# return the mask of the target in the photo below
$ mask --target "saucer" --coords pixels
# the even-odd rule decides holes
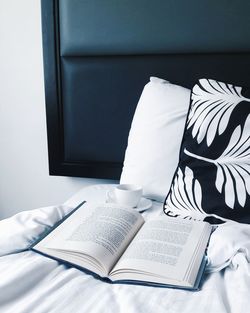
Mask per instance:
[[[152,201],[149,199],[142,197],[139,202],[137,206],[134,209],[138,211],[138,212],[142,212],[152,207]]]
[[[139,202],[137,206],[132,209],[134,209],[139,212],[142,212],[150,208],[151,208],[152,204],[152,201],[149,199],[145,199],[147,198],[142,197]],[[112,199],[108,199],[107,198],[106,203],[115,203],[117,202],[110,200]]]

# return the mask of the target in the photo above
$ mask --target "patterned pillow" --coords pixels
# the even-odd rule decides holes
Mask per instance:
[[[239,87],[209,79],[202,79],[192,88],[191,101],[181,148],[178,168],[175,173],[169,193],[165,201],[164,208],[165,213],[170,216],[180,216],[185,218],[206,219],[213,223],[217,223],[231,219],[241,222],[250,223],[250,106],[250,89]]]

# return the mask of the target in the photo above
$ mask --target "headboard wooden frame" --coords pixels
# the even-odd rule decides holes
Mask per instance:
[[[158,76],[190,88],[198,78],[207,77],[242,85],[250,84],[250,46],[249,33],[242,30],[250,27],[249,18],[238,17],[240,23],[237,27],[241,35],[231,37],[218,28],[214,43],[212,37],[203,38],[205,24],[180,25],[181,32],[173,22],[173,35],[168,31],[171,18],[160,19],[161,7],[153,20],[157,26],[152,28],[164,32],[163,25],[168,35],[160,37],[152,33],[147,26],[148,20],[152,18],[150,12],[144,11],[131,21],[124,17],[128,30],[125,29],[121,18],[118,26],[124,31],[120,35],[114,34],[106,37],[107,45],[102,39],[100,32],[106,33],[98,25],[104,14],[108,21],[125,11],[123,5],[139,7],[146,3],[152,11],[149,0],[126,1],[119,3],[112,0],[105,0],[105,5],[110,11],[98,13],[96,23],[90,23],[94,16],[90,16],[90,21],[86,20],[90,11],[103,9],[100,0],[42,0],[42,23],[47,124],[49,163],[50,175],[76,176],[118,179],[120,175],[130,126],[137,102],[143,87],[151,76]],[[191,36],[197,27],[201,28],[198,42]],[[230,12],[222,18],[222,23],[230,25]],[[154,4],[166,8],[168,1],[157,0]],[[242,12],[250,8],[247,0],[242,7]],[[128,27],[135,27],[133,23],[139,23],[132,34]],[[210,1],[210,7],[218,5],[216,1]],[[210,30],[214,32],[217,26],[216,22]],[[144,35],[144,25],[149,33]],[[192,43],[187,46],[187,36]],[[86,25],[97,25],[87,29]],[[192,0],[189,4],[199,3]],[[97,33],[95,42],[93,33]],[[168,17],[174,14],[167,12]],[[79,15],[80,8],[83,16]],[[175,15],[171,19],[175,22]],[[224,37],[224,44],[220,41]],[[73,19],[72,14],[77,15]],[[188,30],[184,31],[184,25]],[[181,41],[183,32],[183,44]],[[107,25],[109,31],[111,26]]]

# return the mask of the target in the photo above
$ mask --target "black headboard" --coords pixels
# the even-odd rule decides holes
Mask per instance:
[[[157,76],[190,88],[198,78],[206,77],[237,84],[250,85],[250,20],[249,16],[250,4],[248,0],[243,1],[215,0],[204,1],[194,0],[153,0],[42,0],[42,15],[44,62],[49,161],[50,175],[59,175],[107,178],[119,178],[121,171],[131,122],[136,105],[143,87],[151,76]]]

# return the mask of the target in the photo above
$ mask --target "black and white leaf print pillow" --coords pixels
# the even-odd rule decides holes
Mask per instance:
[[[208,79],[200,79],[198,83],[193,87],[192,91],[189,111],[181,147],[179,164],[173,179],[172,185],[164,204],[164,212],[169,216],[207,220],[213,223],[217,223],[231,219],[239,222],[250,223],[250,89]]]

